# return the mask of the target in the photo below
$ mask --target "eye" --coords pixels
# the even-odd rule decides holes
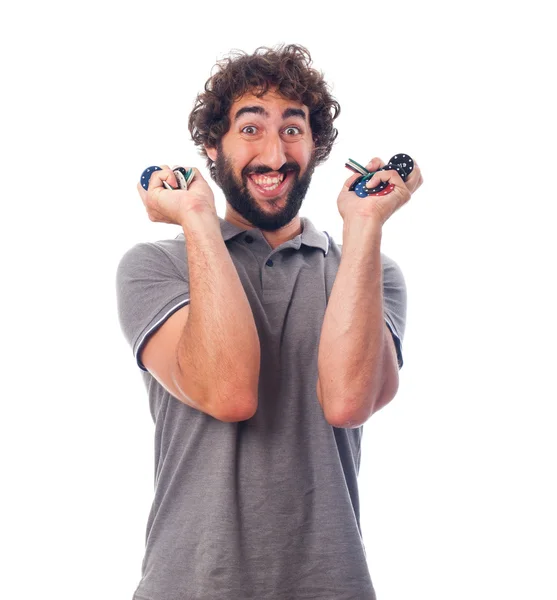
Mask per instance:
[[[295,135],[301,132],[299,128],[294,126],[289,126],[291,127],[288,127],[284,130],[287,135]]]
[[[244,133],[247,133],[248,135],[252,135],[256,133],[257,129],[253,126],[247,126],[241,129],[243,130],[240,130]]]

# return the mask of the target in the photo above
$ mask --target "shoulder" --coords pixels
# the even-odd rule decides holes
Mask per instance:
[[[182,234],[173,239],[143,242],[139,242],[126,251],[120,259],[117,268],[117,277],[151,271],[175,271],[182,274],[187,266],[187,258],[185,240]]]

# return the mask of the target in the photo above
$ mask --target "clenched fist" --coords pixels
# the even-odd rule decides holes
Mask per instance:
[[[372,218],[381,228],[393,213],[408,202],[413,194],[423,183],[423,178],[419,166],[414,161],[414,168],[405,183],[396,170],[377,171],[373,177],[365,183],[367,188],[371,189],[383,182],[390,184],[394,187],[391,192],[385,195],[381,193],[371,195],[366,198],[361,198],[348,188],[362,175],[356,174],[347,179],[338,197],[337,204],[340,213],[344,221],[354,216],[367,217]],[[385,163],[377,157],[365,166],[368,171],[374,171],[385,166]]]
[[[163,180],[174,188],[179,187],[175,175],[168,165],[163,165],[160,170],[154,171],[151,175],[147,192],[138,182],[137,188],[150,220],[154,222],[183,225],[187,216],[188,212],[209,213],[216,216],[217,214],[212,190],[198,169],[194,169],[194,177],[187,190],[177,189],[169,190],[164,187]]]

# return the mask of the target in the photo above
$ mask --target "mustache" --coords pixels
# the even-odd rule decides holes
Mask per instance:
[[[243,177],[246,177],[251,174],[261,174],[261,175],[272,172],[276,172],[284,174],[288,172],[300,172],[300,166],[296,163],[290,162],[284,164],[276,171],[267,166],[263,165],[258,166],[249,168],[246,167],[242,172]]]

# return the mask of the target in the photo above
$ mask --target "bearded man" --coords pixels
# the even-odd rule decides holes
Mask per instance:
[[[237,53],[220,62],[196,100],[189,119],[189,129],[227,203],[224,219],[217,215],[212,189],[197,168],[188,189],[179,189],[174,171],[165,165],[151,174],[148,188],[137,187],[151,221],[179,224],[183,231],[173,239],[135,245],[121,259],[116,273],[119,319],[146,384],[155,431],[155,493],[148,521],[142,575],[133,600],[373,600],[375,596],[361,533],[358,481],[363,424],[396,395],[406,317],[406,287],[399,265],[379,251],[384,222],[408,200],[423,180],[417,163],[405,183],[395,170],[377,172],[366,185],[370,188],[388,182],[391,193],[360,198],[350,188],[358,175],[348,178],[336,201],[343,223],[343,246],[298,214],[315,168],[328,158],[338,131],[332,125],[340,110],[320,72],[312,68],[310,53],[298,44],[274,48],[258,48],[253,54]],[[375,172],[386,164],[376,157],[366,167]]]

